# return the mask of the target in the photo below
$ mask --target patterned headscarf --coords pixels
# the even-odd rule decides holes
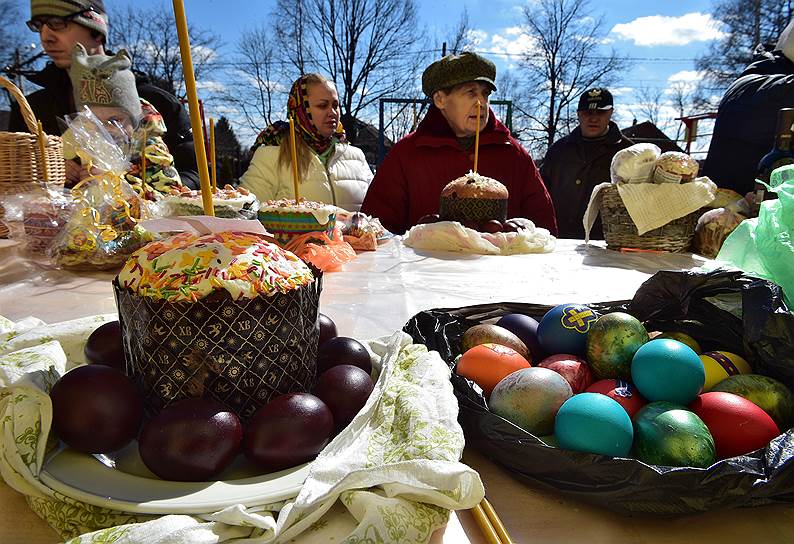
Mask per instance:
[[[308,146],[321,155],[331,146],[334,140],[344,142],[346,138],[344,128],[340,122],[331,137],[324,137],[318,131],[313,121],[308,98],[308,89],[307,76],[303,75],[294,82],[290,91],[287,105],[288,115],[294,118],[296,126],[296,136],[300,135]],[[273,146],[279,146],[283,137],[289,137],[289,123],[285,121],[276,121],[259,134],[251,151],[256,150],[260,145]]]

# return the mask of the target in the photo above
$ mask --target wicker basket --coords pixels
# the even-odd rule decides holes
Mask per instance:
[[[30,192],[39,186],[39,182],[44,180],[41,156],[37,135],[38,129],[37,121],[29,104],[19,88],[5,78],[0,77],[0,86],[8,90],[19,104],[22,116],[30,132],[0,132],[0,195],[17,193]],[[45,158],[49,184],[56,186],[63,186],[65,179],[65,169],[62,142],[60,136],[46,135]]]
[[[640,235],[621,198],[616,185],[612,184],[601,191],[600,213],[602,221],[604,238],[610,249],[630,248],[676,252],[686,252],[690,246],[701,210],[696,211],[668,223],[663,226]]]

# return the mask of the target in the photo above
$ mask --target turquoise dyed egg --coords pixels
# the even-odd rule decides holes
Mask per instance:
[[[626,457],[632,447],[633,437],[633,427],[631,419],[623,407],[613,399],[598,393],[581,393],[570,398],[560,407],[555,420],[555,436],[561,448],[566,449],[622,457]]]
[[[631,377],[636,388],[649,402],[664,401],[687,405],[699,394],[705,382],[705,369],[697,353],[684,343],[670,339],[654,339],[641,346],[634,355],[631,365]]]

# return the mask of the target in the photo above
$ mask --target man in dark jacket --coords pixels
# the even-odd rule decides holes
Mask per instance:
[[[475,135],[478,126],[477,101],[481,103],[478,174],[496,179],[505,185],[509,192],[507,217],[525,217],[556,235],[557,231],[553,206],[533,160],[488,107],[489,94],[495,89],[496,68],[492,62],[476,54],[467,52],[459,55],[449,55],[429,66],[422,76],[423,91],[433,102],[417,130],[396,143],[377,171],[363,202],[361,211],[379,218],[382,224],[392,232],[401,234],[417,223],[422,216],[438,213],[441,192],[447,183],[473,170]]]
[[[633,145],[632,141],[623,135],[611,119],[613,112],[613,97],[606,88],[594,88],[586,91],[581,95],[577,110],[579,124],[571,133],[552,144],[541,164],[541,175],[551,195],[557,214],[560,237],[565,238],[583,239],[585,234],[582,220],[594,187],[599,184],[610,180],[610,167],[613,156],[620,150]],[[603,239],[600,217],[591,229],[590,238]]]
[[[707,176],[720,187],[731,189],[743,195],[753,190],[758,165],[762,157],[772,149],[775,139],[776,120],[779,108],[794,108],[794,20],[785,29],[777,45],[769,51],[761,47],[753,61],[729,87],[720,103],[708,154],[703,169],[703,175]]]
[[[27,26],[39,34],[43,49],[52,61],[43,69],[27,79],[43,88],[26,97],[37,118],[41,121],[45,133],[60,135],[63,131],[57,120],[76,111],[71,83],[68,73],[75,44],[80,42],[90,54],[106,54],[105,48],[108,26],[108,20],[102,0],[31,0],[31,19]],[[194,188],[199,188],[190,118],[178,100],[171,94],[153,85],[141,74],[136,74],[136,86],[140,97],[150,102],[162,115],[167,131],[163,138],[171,153],[183,183]],[[25,132],[29,130],[23,120],[18,106],[15,102],[10,109],[9,131]],[[67,182],[80,180],[80,167],[73,161],[67,161]]]

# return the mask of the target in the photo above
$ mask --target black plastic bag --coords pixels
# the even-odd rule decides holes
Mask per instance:
[[[568,496],[594,503],[623,514],[672,515],[735,507],[794,502],[794,430],[790,430],[775,439],[764,449],[718,462],[706,469],[653,466],[634,459],[616,458],[549,447],[533,435],[489,411],[481,390],[472,382],[453,373],[451,378],[460,407],[459,418],[468,444],[498,463],[523,482],[556,490]],[[642,285],[632,301],[589,303],[598,312],[626,311],[644,322],[648,330],[676,330],[689,333],[700,342],[704,350],[721,349],[745,354],[756,372],[778,379],[790,388],[794,387],[794,316],[786,308],[780,288],[769,282],[745,276],[740,272],[720,270],[708,273],[666,271],[657,273]],[[452,309],[439,309],[418,313],[403,328],[416,341],[438,352],[453,369],[455,357],[461,353],[461,337],[468,327],[510,313],[523,313],[540,320],[550,306],[514,303],[499,303]]]

